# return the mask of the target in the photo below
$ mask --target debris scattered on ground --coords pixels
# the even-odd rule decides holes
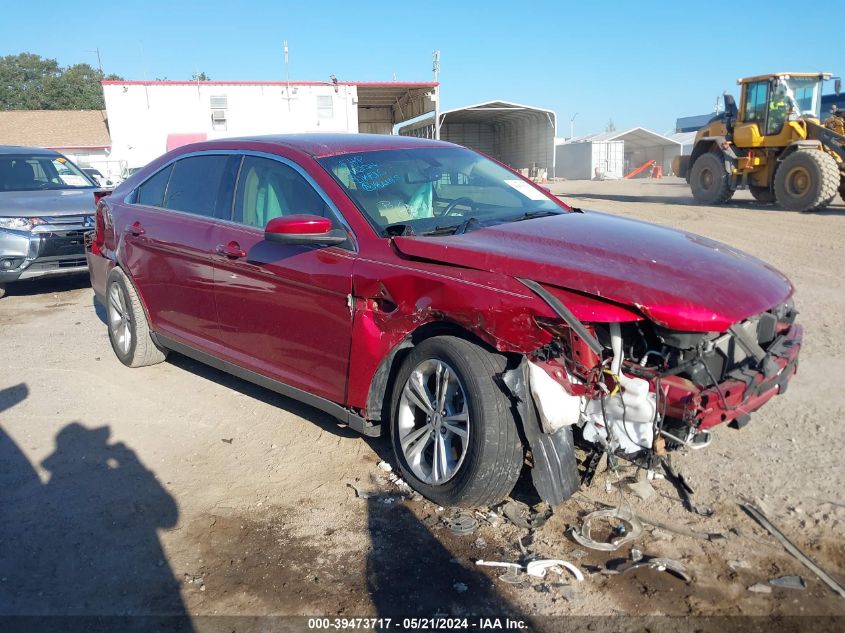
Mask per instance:
[[[222,438],[221,441],[228,444],[232,444],[234,438]]]
[[[685,506],[689,511],[705,517],[709,517],[713,515],[713,510],[703,506],[698,506],[694,501],[692,496],[694,491],[682,474],[675,471],[672,466],[668,457],[660,461],[666,474],[666,479],[672,483],[678,491],[683,501]]]
[[[759,509],[750,504],[741,504],[741,506],[753,519],[763,527],[782,544],[785,549],[803,564],[812,571],[826,584],[841,597],[845,598],[845,588],[837,582],[793,544],[777,527],[773,525]]]
[[[624,544],[638,538],[642,532],[642,526],[636,515],[629,510],[620,508],[595,511],[584,517],[581,530],[571,529],[571,535],[582,546],[601,551],[615,551]],[[615,526],[614,533],[617,537],[603,543],[592,539],[592,523],[600,519],[616,519],[627,524],[630,528],[620,525]]]
[[[490,511],[485,512],[478,510],[475,511],[475,516],[489,524],[491,527],[496,528],[501,525],[502,521],[501,517],[494,512]]]
[[[509,500],[502,508],[502,512],[515,526],[527,529],[537,529],[543,526],[553,514],[550,508],[542,512],[535,512],[526,504],[513,500]]]
[[[391,472],[393,471],[393,467],[389,463],[385,461],[382,461],[378,463],[378,468],[386,472]]]
[[[476,539],[472,546],[478,549],[483,549],[487,547],[487,541],[482,537],[480,537]]]
[[[688,583],[692,582],[692,577],[687,571],[685,566],[679,561],[672,559],[660,557],[655,557],[644,554],[638,549],[632,547],[631,554],[631,560],[615,567],[612,571],[624,574],[636,569],[645,568],[649,568],[668,573]]]
[[[726,538],[724,534],[720,533],[715,533],[697,532],[684,527],[677,526],[661,522],[639,514],[632,512],[632,515],[642,523],[647,524],[656,528],[677,534],[682,536],[711,541],[716,541]],[[575,495],[585,501],[597,506],[604,508],[611,508],[615,507],[591,498],[580,492]]]
[[[584,579],[583,573],[574,565],[566,561],[555,559],[542,559],[532,561],[527,564],[525,568],[527,574],[531,576],[542,578],[546,576],[547,571],[553,571],[561,575],[563,572],[561,568],[565,568],[573,574],[577,581],[582,582]]]
[[[530,561],[525,565],[517,563],[508,562],[477,560],[476,565],[481,566],[500,567],[509,569],[506,574],[499,578],[505,582],[513,584],[519,584],[523,579],[521,575],[523,571],[529,576],[539,578],[544,578],[548,571],[553,571],[559,575],[563,575],[563,569],[569,570],[579,583],[584,580],[583,573],[574,565],[566,561],[555,559],[540,559]]]
[[[739,569],[750,569],[751,566],[748,562],[740,560],[732,560],[727,563],[730,568],[735,571]]]
[[[461,582],[458,582],[453,585],[453,589],[458,593],[464,593],[468,591],[468,587],[465,583]]]
[[[446,520],[447,526],[451,532],[457,535],[468,535],[473,533],[478,527],[478,521],[470,515],[465,513],[458,513]]]
[[[654,496],[656,493],[653,487],[649,481],[646,479],[627,484],[627,489],[641,499],[646,500]]]
[[[354,492],[356,497],[362,499],[367,499],[373,497],[378,496],[379,493],[375,492],[364,491],[351,482],[347,482],[347,487],[351,488]]]
[[[522,565],[518,563],[497,561],[489,561],[478,559],[475,564],[479,566],[501,567],[510,569],[517,572],[521,571],[524,569]]]
[[[772,588],[768,585],[764,583],[757,583],[748,587],[748,591],[759,593],[768,594],[772,593]]]
[[[795,575],[791,575],[789,576],[783,576],[769,580],[770,585],[781,588],[796,589],[802,590],[807,588],[805,579],[803,577]]]

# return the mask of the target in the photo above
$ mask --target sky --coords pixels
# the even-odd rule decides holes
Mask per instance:
[[[716,100],[725,90],[737,95],[737,77],[780,71],[829,71],[841,76],[845,71],[841,47],[842,23],[786,0],[746,1],[735,4],[675,1],[530,2],[469,0],[404,2],[314,0],[306,2],[255,0],[145,0],[141,2],[44,1],[35,12],[30,3],[6,0],[0,22],[0,56],[29,52],[56,59],[62,67],[83,61],[97,66],[95,48],[99,48],[103,70],[130,79],[188,79],[198,70],[217,80],[284,80],[285,73],[282,41],[290,42],[290,80],[327,80],[331,74],[344,81],[431,81],[433,50],[441,50],[441,105],[444,110],[500,98],[556,111],[558,136],[568,136],[572,117],[576,136],[603,131],[611,119],[618,130],[641,126],[663,133],[673,131],[676,117],[712,112]]]

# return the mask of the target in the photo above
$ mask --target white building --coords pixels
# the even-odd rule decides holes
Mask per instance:
[[[640,127],[620,132],[607,132],[589,135],[556,146],[556,176],[569,179],[621,178],[650,161],[661,167],[664,175],[670,175],[673,158],[682,153],[682,143],[676,140]],[[651,173],[647,169],[643,174]]]
[[[169,150],[199,140],[242,136],[305,132],[362,132],[391,134],[397,124],[433,112],[438,84],[431,82],[344,82],[154,81],[102,81],[111,140],[111,158],[130,168],[140,167]]]

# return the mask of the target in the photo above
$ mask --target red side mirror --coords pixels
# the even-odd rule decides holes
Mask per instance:
[[[265,240],[276,243],[289,244],[311,244],[334,245],[342,243],[348,238],[345,232],[340,229],[334,229],[331,220],[325,217],[307,214],[283,216],[270,220],[265,227]]]

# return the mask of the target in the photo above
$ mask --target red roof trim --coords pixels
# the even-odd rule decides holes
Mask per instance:
[[[137,80],[102,80],[101,85],[134,85],[157,86],[167,85],[178,86],[203,85],[207,86],[220,85],[245,86],[249,85],[262,86],[284,86],[288,83],[292,86],[330,86],[334,85],[368,87],[396,87],[419,88],[429,88],[439,86],[439,82],[385,82],[363,81],[339,81],[335,84],[328,81],[199,81],[182,81],[158,80],[151,81]]]
[[[110,149],[110,144],[105,146],[51,146],[46,149],[59,150],[91,150]]]

